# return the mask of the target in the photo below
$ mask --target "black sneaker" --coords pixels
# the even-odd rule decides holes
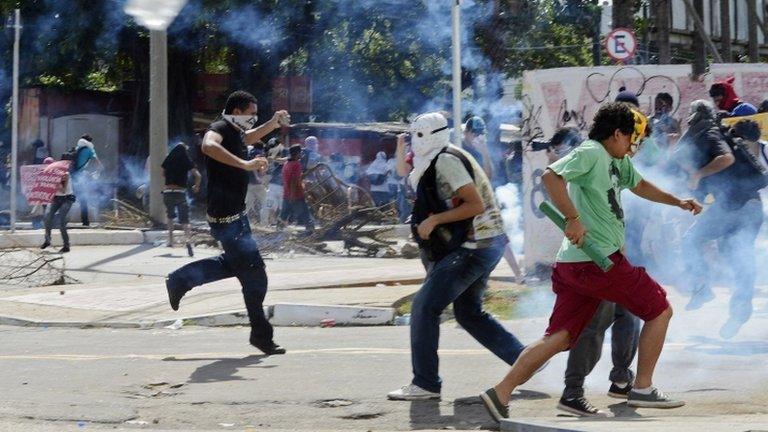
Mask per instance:
[[[45,249],[50,246],[51,243],[50,242],[46,240],[40,247],[40,249]]]
[[[558,409],[582,417],[607,417],[607,413],[599,410],[583,397],[572,398],[571,399],[561,398],[557,406]]]
[[[639,393],[635,390],[629,391],[627,405],[631,407],[650,408],[676,408],[684,406],[685,402],[681,400],[674,400],[667,395],[655,388],[653,388],[651,394],[643,394]]]
[[[179,310],[179,305],[180,301],[183,297],[185,295],[186,291],[180,287],[173,285],[169,277],[165,282],[171,308],[175,311]]]
[[[480,394],[481,399],[488,412],[496,421],[501,422],[501,420],[509,418],[509,414],[508,407],[501,403],[494,388],[491,388]]]
[[[258,341],[251,339],[250,344],[263,352],[267,355],[281,355],[286,353],[286,349],[270,340],[266,342]]]
[[[607,393],[608,396],[615,398],[623,399],[627,399],[629,392],[633,389],[632,384],[628,384],[624,387],[619,387],[616,383],[612,383]]]
[[[68,246],[63,246],[59,251],[59,253],[66,253],[70,252],[70,247]]]

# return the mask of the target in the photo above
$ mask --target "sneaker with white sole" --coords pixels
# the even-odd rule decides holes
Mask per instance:
[[[441,397],[440,393],[435,392],[431,392],[411,383],[387,394],[388,399],[393,400],[402,400],[407,401],[440,399]]]
[[[492,418],[498,422],[509,418],[509,408],[501,403],[494,388],[490,388],[479,395],[485,407]]]
[[[607,413],[596,408],[584,397],[580,397],[576,398],[561,398],[557,406],[559,410],[563,411],[583,417],[607,417]]]
[[[660,408],[665,409],[681,407],[685,405],[685,401],[672,399],[671,397],[654,387],[650,394],[644,394],[639,392],[634,389],[629,392],[627,405],[631,407],[648,408]]]
[[[622,399],[627,399],[629,392],[633,389],[632,384],[627,384],[623,387],[621,387],[615,383],[612,383],[607,393],[607,395],[610,397]]]

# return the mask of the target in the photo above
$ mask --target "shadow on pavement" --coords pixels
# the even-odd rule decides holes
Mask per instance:
[[[199,367],[191,374],[187,383],[204,383],[245,380],[247,379],[237,375],[237,373],[240,369],[258,365],[267,355],[250,355],[242,358],[222,358],[208,364]],[[163,361],[199,361],[210,360],[210,358],[187,358],[179,359],[172,357],[163,359]],[[269,368],[276,367],[276,365],[266,365],[261,368]]]
[[[415,430],[426,429],[447,429],[445,428],[464,430],[480,429],[489,430],[498,430],[498,424],[491,419],[478,396],[459,398],[453,401],[453,415],[441,415],[441,401],[436,400],[418,401],[412,401],[410,408],[410,420],[411,428]],[[450,402],[442,402],[446,410],[450,410]]]
[[[725,340],[711,338],[699,336],[689,338],[694,344],[686,348],[687,351],[691,351],[699,353],[714,355],[725,355],[748,356],[764,354],[768,354],[768,341],[743,341],[733,342]]]
[[[69,269],[75,271],[83,271],[88,270],[101,265],[124,258],[132,256],[154,248],[154,246],[147,244],[141,244],[124,252],[116,254],[98,261],[90,264],[81,268],[75,268]]]
[[[638,413],[636,408],[628,406],[626,402],[620,402],[608,406],[609,411],[613,414],[614,418],[627,419],[638,419],[643,417]]]

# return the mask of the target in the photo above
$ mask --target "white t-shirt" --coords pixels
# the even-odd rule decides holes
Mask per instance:
[[[54,195],[57,196],[63,196],[74,195],[71,178],[70,178],[66,181],[66,185],[60,186],[58,190],[56,191]]]
[[[469,153],[451,145],[452,149],[462,152],[470,162],[474,176],[474,184],[483,202],[485,208],[484,212],[474,217],[473,226],[468,235],[468,241],[461,246],[474,249],[490,246],[490,241],[485,241],[505,233],[500,210],[495,198],[492,186],[481,166]],[[455,192],[462,187],[473,182],[472,178],[464,166],[461,160],[452,155],[444,153],[438,157],[436,165],[436,176],[438,187],[438,195],[451,209],[459,203]]]

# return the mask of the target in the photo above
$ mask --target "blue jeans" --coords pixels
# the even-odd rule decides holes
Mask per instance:
[[[243,216],[239,220],[229,223],[210,223],[211,235],[221,243],[224,253],[218,256],[195,261],[180,268],[169,275],[169,284],[182,287],[188,291],[197,286],[232,277],[236,277],[241,283],[243,295],[251,327],[251,341],[265,342],[272,341],[273,329],[263,312],[263,303],[267,290],[268,281],[264,263],[255,241],[252,237],[249,223],[247,218]]]
[[[494,246],[481,249],[460,248],[435,263],[428,271],[425,282],[413,300],[410,328],[413,375],[413,384],[432,392],[441,392],[441,380],[438,374],[438,350],[440,315],[449,304],[453,303],[456,320],[471,336],[496,355],[510,365],[514,363],[524,348],[520,342],[489,314],[483,310],[482,303],[489,275],[502,257],[506,239],[504,237],[495,242]]]
[[[612,353],[613,367],[609,376],[609,381],[633,383],[635,375],[630,367],[638,348],[640,327],[638,318],[619,305],[611,302],[602,301],[593,318],[581,334],[576,344],[569,353],[565,375],[565,388],[562,397],[567,399],[583,397],[585,377],[592,371],[601,356],[605,332],[612,324]]]
[[[728,262],[733,275],[733,286],[730,304],[730,317],[746,323],[749,319],[753,309],[752,304],[756,274],[755,249],[755,241],[763,221],[762,202],[758,199],[751,199],[742,207],[735,210],[726,209],[716,203],[701,215],[683,236],[683,247],[686,272],[693,280],[694,295],[711,290],[711,279],[709,273],[709,264],[704,261],[703,253],[704,247],[709,241],[718,240],[721,257]]]

